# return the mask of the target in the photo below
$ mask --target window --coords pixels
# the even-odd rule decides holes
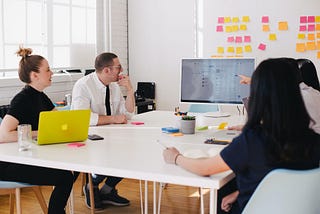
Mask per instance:
[[[51,67],[92,67],[96,51],[96,0],[10,0],[6,1],[0,1],[0,70],[5,71],[12,70],[16,71],[20,58],[15,55],[19,45],[22,44],[33,49],[33,53],[42,55],[47,58]]]

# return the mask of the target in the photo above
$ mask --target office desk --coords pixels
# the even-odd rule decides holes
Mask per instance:
[[[146,126],[130,126],[131,124],[119,126],[110,126],[90,127],[90,133],[97,133],[105,138],[101,141],[86,141],[86,146],[75,148],[68,147],[66,144],[59,144],[43,146],[33,145],[31,151],[19,152],[17,143],[10,143],[0,144],[0,160],[10,162],[39,166],[92,173],[108,175],[143,180],[206,188],[210,188],[211,201],[216,198],[216,190],[220,188],[234,177],[233,173],[230,171],[208,177],[198,176],[172,164],[166,164],[163,159],[162,154],[163,148],[155,141],[159,140],[168,146],[176,146],[179,150],[184,151],[191,148],[198,148],[206,150],[209,147],[214,149],[217,153],[224,147],[212,145],[207,145],[202,143],[202,138],[205,137],[205,132],[175,138],[161,132],[160,128],[155,125],[165,125],[169,122],[166,117],[163,121],[152,121],[152,112],[147,112],[144,117],[136,115],[133,119],[144,119]],[[210,214],[215,212],[215,203],[210,203]],[[158,116],[168,114],[168,112],[155,112],[154,114]]]

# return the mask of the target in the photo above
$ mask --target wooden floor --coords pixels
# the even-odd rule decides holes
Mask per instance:
[[[192,187],[181,186],[170,184],[164,189],[161,204],[161,213],[170,214],[182,213],[189,214],[200,213],[200,200],[198,188]],[[127,198],[132,202],[129,206],[123,207],[108,206],[103,210],[95,213],[109,214],[112,213],[126,214],[128,213],[137,214],[141,213],[140,205],[139,182],[138,180],[124,179],[121,183],[117,185],[118,193]],[[42,213],[41,209],[33,192],[30,188],[23,189],[21,194],[22,206],[22,210],[23,214],[38,214]],[[79,178],[75,184],[74,195],[74,214],[86,214],[91,212],[85,205],[84,200],[84,196],[81,196],[81,183]],[[9,213],[9,196],[0,195],[0,214],[5,214]],[[153,183],[149,181],[148,190],[149,197],[148,204],[148,212],[153,214]],[[209,213],[209,207],[208,203],[209,199],[209,195],[208,190],[204,190],[205,213]],[[42,191],[45,198],[48,201],[53,187],[42,187]]]

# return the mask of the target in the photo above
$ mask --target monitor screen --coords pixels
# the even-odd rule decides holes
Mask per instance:
[[[245,75],[251,77],[255,67],[255,60],[252,58],[210,58],[206,59],[197,58],[193,59],[182,59],[181,66],[181,75],[180,98],[180,102],[193,103],[205,103],[228,104],[242,104],[242,98],[249,96],[250,86],[241,84],[239,74]]]

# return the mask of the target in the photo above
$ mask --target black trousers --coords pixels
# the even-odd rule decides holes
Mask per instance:
[[[236,180],[235,178],[229,182],[224,186],[220,189],[218,191],[217,208],[217,213],[220,214],[239,214],[241,213],[238,205],[237,201],[233,204],[231,209],[230,212],[226,212],[221,209],[221,205],[223,197],[224,197],[238,190],[236,182]]]
[[[1,162],[0,167],[0,173],[1,171],[0,179],[4,181],[11,181],[22,182],[31,184],[36,185],[41,185],[54,186],[50,199],[48,209],[48,214],[65,214],[65,208],[75,179],[74,174],[70,171],[61,170],[41,167],[32,166],[20,164],[9,163]]]

